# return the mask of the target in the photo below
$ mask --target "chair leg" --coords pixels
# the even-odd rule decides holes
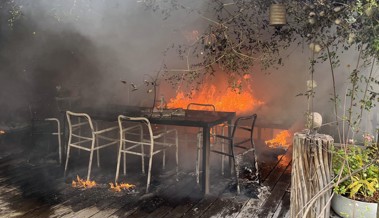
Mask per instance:
[[[89,162],[88,170],[87,179],[88,181],[90,178],[91,171],[93,158],[94,148],[94,144],[95,136],[93,136],[93,138],[91,148]]]
[[[237,193],[239,196],[240,192],[239,179],[239,174],[238,163],[236,162],[236,158],[235,156],[233,147],[231,145],[230,149],[231,149],[232,160],[234,167],[235,174],[236,178],[236,185]]]
[[[115,184],[118,180],[120,167],[121,155],[122,152],[121,151],[124,145],[124,144],[120,139],[119,150],[117,160],[116,174],[115,179]],[[126,171],[125,164],[124,164],[124,175]],[[124,154],[124,163],[125,163],[125,152]]]
[[[147,178],[146,193],[150,192],[149,191],[151,176],[152,160],[153,156],[151,151],[150,153],[149,160],[148,173]]]
[[[63,115],[62,119],[63,121],[61,133],[62,137],[62,142],[64,150],[65,153],[67,149],[67,143],[66,145],[67,140],[65,139],[67,139],[66,134],[67,133],[66,130],[66,119],[64,115]]]
[[[61,136],[61,132],[60,121],[58,119],[54,120],[57,122],[57,131],[56,135],[57,133],[58,146],[59,162],[61,165],[62,161],[62,149]]]
[[[201,138],[198,133],[197,136],[197,150],[196,165],[196,180],[197,184],[199,184],[200,164],[201,147]]]
[[[98,148],[97,151],[97,166],[100,167],[100,153]],[[96,136],[95,139],[96,143],[96,147],[100,146],[99,145],[99,140]],[[98,126],[96,122],[95,123],[95,131],[99,130],[98,129]]]
[[[163,150],[163,154],[162,157],[163,155],[162,160],[162,169],[165,170],[165,165],[166,165],[165,161],[166,155],[166,150]]]
[[[126,153],[123,153],[123,174],[126,175]],[[124,151],[125,147],[125,142],[123,142],[122,144],[122,148]]]
[[[229,159],[228,162],[229,162],[230,174],[231,175],[233,174],[235,169],[234,166],[235,168],[234,164],[235,165],[233,157],[231,157],[227,158]],[[233,154],[231,155],[234,156],[233,151],[234,153],[232,146],[232,144],[229,144],[229,151],[228,149],[229,154]]]
[[[97,166],[100,167],[100,157],[99,148],[97,151]]]
[[[235,169],[236,183],[237,193],[239,196],[240,192],[239,179],[239,171],[238,166],[239,166],[236,162],[235,158],[233,155],[234,169],[235,167],[234,171]]]
[[[70,147],[72,147],[68,145],[66,159],[64,173],[64,177],[66,176],[67,166],[68,168],[68,163],[70,155]]]
[[[166,150],[163,150],[163,154],[162,157],[163,155],[162,160],[162,169],[165,170],[165,165],[166,165],[165,161],[166,155]],[[163,142],[166,143],[166,135],[164,135],[163,138]],[[167,128],[165,125],[165,132]]]
[[[145,166],[144,159],[145,155],[144,150],[144,146],[141,142],[141,153],[142,153],[141,157],[141,161],[142,173],[145,174]],[[141,127],[140,134],[140,140],[142,143],[143,139],[143,130]]]
[[[141,145],[141,153],[142,151],[141,160],[141,166],[142,170],[141,168],[142,174],[145,174],[145,170],[144,155],[145,157],[144,151],[144,147],[142,143]]]
[[[221,155],[221,172],[222,170],[221,174],[224,175],[225,157],[224,155]],[[221,143],[221,152],[225,153],[224,143]],[[222,136],[224,136],[225,130],[224,132],[224,127],[222,127]]]
[[[260,176],[259,171],[258,165],[256,151],[254,147],[254,155],[255,161],[254,159],[256,172],[255,175],[256,173],[256,177],[257,179],[259,184],[261,184]]]
[[[221,174],[224,175],[224,166],[225,162],[224,164],[225,160],[225,156],[223,155],[221,155]],[[221,152],[224,153],[225,151],[224,144],[221,144]]]
[[[178,148],[179,141],[178,140],[178,134],[176,130],[175,135],[176,142],[175,140],[176,146],[176,179],[178,182],[179,177],[178,179],[179,168],[178,163],[179,163]]]
[[[79,126],[78,135],[82,135],[82,128],[80,127]],[[81,138],[78,138],[78,141],[79,145],[82,140]],[[80,123],[81,123],[81,119],[79,116],[78,121]],[[81,149],[78,149],[78,153],[80,156],[80,153]]]

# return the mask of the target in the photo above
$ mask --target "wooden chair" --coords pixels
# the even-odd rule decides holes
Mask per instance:
[[[117,182],[119,177],[120,164],[121,158],[121,154],[124,154],[124,175],[126,171],[125,154],[129,154],[134,155],[141,156],[142,162],[142,172],[145,173],[144,157],[148,157],[149,159],[146,189],[146,193],[150,192],[149,191],[151,176],[152,162],[153,156],[162,152],[163,154],[163,159],[162,168],[165,168],[165,153],[166,149],[175,146],[176,152],[176,172],[178,175],[178,137],[176,129],[171,129],[157,134],[153,132],[152,127],[148,119],[144,117],[130,117],[119,115],[118,119],[120,135],[119,153],[118,154],[115,182]],[[165,136],[169,134],[173,134],[175,141],[170,143],[165,141]],[[143,135],[143,130],[147,128],[148,133],[147,137]],[[156,141],[159,139],[164,139],[164,142]],[[149,147],[147,151],[145,153],[145,147]],[[137,123],[140,125],[135,125]],[[133,129],[135,131],[133,134]]]
[[[202,147],[202,129],[200,129],[197,134],[197,149],[196,168],[196,179],[198,185],[199,183],[200,172],[200,168],[201,160],[200,159]],[[214,105],[210,104],[192,103],[191,103],[187,105],[187,109],[190,110],[199,110],[214,111],[216,110]],[[220,125],[215,127],[211,129],[211,137],[215,136],[217,131],[218,127],[221,127],[221,134],[224,135],[224,125]],[[222,156],[221,167],[222,174],[224,174],[224,156]],[[221,151],[224,152],[224,146],[225,145],[221,144]],[[212,142],[210,146],[211,146],[215,145]]]
[[[100,130],[94,127],[93,121],[89,115],[84,113],[75,113],[70,111],[66,111],[66,114],[69,132],[69,137],[68,139],[66,160],[64,173],[66,174],[68,163],[70,156],[70,149],[75,148],[86,151],[90,152],[90,155],[88,167],[87,180],[91,179],[90,178],[92,165],[93,156],[93,152],[97,150],[97,162],[98,168],[100,165],[100,157],[99,150],[101,149],[118,143],[120,139],[117,139],[105,136],[103,134],[118,130],[118,126],[111,127]],[[106,142],[105,144],[100,143],[100,139]]]
[[[253,137],[255,122],[257,118],[257,114],[253,114],[248,116],[243,116],[236,119],[234,123],[231,136],[217,135],[214,136],[222,140],[222,143],[227,144],[229,147],[228,152],[215,150],[211,150],[212,152],[220,154],[224,156],[227,156],[231,158],[234,166],[235,175],[236,177],[237,193],[240,194],[239,177],[239,162],[235,160],[237,155],[236,153],[236,149],[240,149],[244,151],[254,151],[254,163],[256,172],[256,176],[259,182],[260,180],[258,170],[258,166],[257,162],[256,153]],[[245,137],[243,133],[248,133],[248,137]],[[239,138],[242,136],[244,138]]]

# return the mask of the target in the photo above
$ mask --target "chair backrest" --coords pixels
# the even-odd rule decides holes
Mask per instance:
[[[74,137],[78,138],[82,137],[75,133],[74,132],[79,129],[81,129],[81,134],[88,134],[86,130],[82,128],[89,128],[91,136],[89,137],[93,137],[94,130],[94,126],[91,118],[88,114],[84,113],[77,113],[70,111],[66,111],[67,122],[69,131],[69,141]]]
[[[244,132],[249,132],[249,138],[252,146],[254,146],[253,136],[255,123],[257,118],[257,114],[251,114],[253,115],[243,116],[239,117],[235,120],[234,125],[232,132],[232,136],[234,139],[238,131]]]
[[[47,118],[53,117],[57,117],[59,114],[59,113],[53,102],[48,99],[42,100],[44,99],[39,99],[37,100],[33,100],[28,102],[28,108],[31,120],[41,120]]]
[[[195,103],[190,103],[187,105],[187,109],[190,110],[190,109],[195,110],[200,110],[215,111],[215,106],[213,104],[209,104]]]
[[[76,105],[78,103],[79,97],[59,97],[49,98],[41,96],[40,97],[40,98],[36,100],[35,99],[29,102],[28,107],[29,112],[31,120],[38,120],[46,118],[57,117],[61,118],[60,117],[65,113],[61,113],[72,109],[72,106]]]
[[[153,145],[154,139],[153,133],[150,121],[147,118],[143,117],[132,117],[121,115],[118,116],[118,121],[120,132],[120,138],[121,140],[124,139],[123,129],[124,130],[129,127],[124,125],[126,122],[131,124],[131,126],[134,126],[139,123],[142,124],[146,125],[148,129],[151,142]]]

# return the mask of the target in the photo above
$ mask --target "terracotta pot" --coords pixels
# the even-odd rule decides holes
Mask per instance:
[[[346,218],[375,218],[379,217],[378,210],[378,203],[370,203],[359,201],[353,200],[338,194],[334,194],[333,198],[332,199],[331,205],[335,213],[336,213],[340,216]]]

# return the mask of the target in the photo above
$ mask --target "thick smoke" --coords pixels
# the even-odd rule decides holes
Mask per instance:
[[[152,95],[147,93],[150,88],[144,85],[144,79],[149,80],[157,74],[162,67],[163,60],[173,68],[186,68],[185,63],[173,52],[165,56],[164,51],[174,43],[191,42],[191,33],[205,29],[209,23],[195,13],[188,14],[180,10],[174,10],[168,19],[153,10],[147,10],[142,2],[115,0],[78,1],[74,0],[62,1],[56,0],[50,1],[46,0],[24,1],[18,0],[16,4],[21,5],[22,16],[13,23],[13,28],[9,28],[8,18],[10,3],[2,3],[1,14],[0,53],[0,85],[1,89],[0,98],[1,105],[0,114],[0,121],[5,122],[16,111],[26,108],[31,101],[51,99],[56,95],[58,86],[82,97],[91,104],[113,103],[141,105],[151,105]],[[257,110],[260,120],[289,127],[297,121],[303,119],[307,106],[307,99],[303,96],[295,96],[306,91],[306,80],[310,80],[309,61],[311,55],[307,44],[288,50],[288,58],[284,59],[285,67],[264,72],[259,69],[252,70],[252,86],[256,97],[267,103]],[[323,114],[325,123],[333,121],[333,104],[330,100],[333,90],[330,68],[327,64],[316,65],[314,79],[317,83],[316,94],[314,99],[313,110]],[[353,67],[343,67],[356,62],[358,54],[353,51],[343,54],[343,62],[336,72],[337,91],[342,100],[348,86],[347,78]],[[373,112],[364,118],[365,128],[371,133],[377,126],[377,113]],[[206,2],[199,0],[187,4],[196,9],[206,11]],[[166,96],[173,96],[175,89],[168,89],[162,81],[159,91]],[[132,91],[131,82],[136,86],[138,90]],[[344,104],[340,104],[341,112]],[[379,75],[376,69],[375,76]]]
[[[161,67],[163,58],[163,51],[171,44],[184,38],[179,28],[189,25],[197,20],[178,14],[178,20],[164,21],[162,16],[150,10],[146,10],[144,4],[134,1],[54,1],[38,0],[36,1],[4,1],[1,6],[1,41],[0,47],[1,75],[0,82],[1,92],[0,96],[2,120],[17,111],[26,109],[32,101],[47,102],[57,95],[57,87],[72,94],[80,94],[82,98],[91,104],[116,102],[123,104],[143,104],[152,100],[152,95],[147,94],[148,87],[144,87],[144,80],[155,76]],[[17,18],[13,23],[8,22],[9,12],[16,8],[22,12],[22,16]],[[137,91],[132,91],[131,82],[139,87]]]

